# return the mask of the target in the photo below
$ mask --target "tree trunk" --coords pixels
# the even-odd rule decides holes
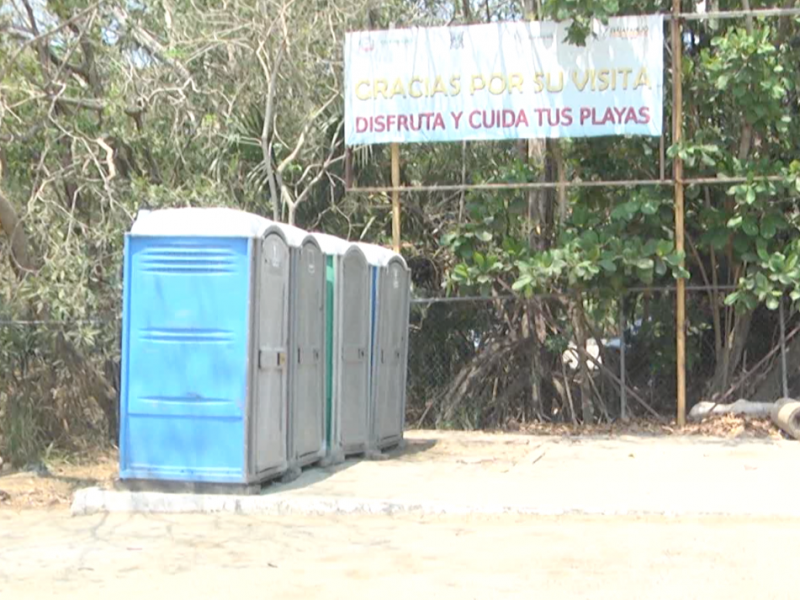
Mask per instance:
[[[756,402],[773,402],[782,397],[781,360],[776,360],[771,368],[752,395],[751,399]],[[800,363],[800,336],[795,336],[787,345],[786,349],[787,379],[790,379],[793,374],[797,372],[797,367]]]
[[[734,325],[725,341],[725,345],[715,367],[715,371],[710,384],[709,394],[711,398],[726,392],[734,374],[740,363],[744,352],[752,321],[752,310],[742,313],[735,313],[734,318]]]
[[[10,242],[11,254],[10,258],[12,267],[20,279],[27,272],[34,270],[34,264],[30,254],[27,236],[15,210],[13,206],[3,193],[0,190],[0,226]]]

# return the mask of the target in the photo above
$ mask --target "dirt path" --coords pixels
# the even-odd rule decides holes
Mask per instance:
[[[375,517],[263,518],[224,515],[138,516],[113,515],[71,518],[60,511],[53,512],[0,510],[0,595],[5,600],[72,599],[135,600],[185,597],[202,599],[239,598],[383,600],[492,598],[601,599],[796,599],[796,585],[788,577],[800,552],[800,521],[718,519],[688,520],[613,518],[425,519]]]

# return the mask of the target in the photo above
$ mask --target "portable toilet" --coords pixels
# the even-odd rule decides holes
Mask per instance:
[[[290,297],[290,340],[289,345],[291,360],[289,375],[289,466],[295,475],[299,468],[316,462],[324,458],[326,452],[325,385],[325,289],[326,283],[325,258],[319,244],[313,236],[305,232],[288,230],[286,226],[282,226],[286,232],[291,232],[290,238],[295,246],[294,253],[292,281]]]
[[[325,433],[326,455],[328,462],[338,462],[343,459],[338,441],[339,426],[335,421],[333,398],[335,377],[334,370],[339,361],[334,360],[334,339],[338,322],[336,311],[338,303],[335,299],[336,295],[336,275],[340,268],[340,258],[349,247],[349,243],[335,236],[317,232],[309,234],[317,241],[324,257],[325,271],[324,332],[324,356],[323,383],[325,399]]]
[[[199,482],[253,484],[281,474],[287,469],[285,367],[286,299],[278,300],[274,291],[288,289],[287,251],[270,232],[273,223],[255,215],[223,208],[183,208],[141,212],[125,238],[124,267],[120,428],[120,477],[124,480],[165,480]]]
[[[374,366],[373,437],[375,446],[381,450],[402,443],[405,424],[407,364],[408,358],[410,294],[410,274],[404,259],[398,254],[394,254],[384,266],[379,282],[378,317],[378,325],[375,367]]]
[[[325,313],[326,351],[325,387],[326,391],[327,453],[329,462],[337,462],[349,455],[368,452],[370,435],[369,368],[371,302],[368,264],[363,252],[357,245],[326,234],[312,233],[326,258],[326,309]]]
[[[371,424],[371,445],[379,451],[397,445],[402,441],[405,421],[406,382],[410,294],[410,280],[408,268],[401,255],[383,247],[369,244],[361,245],[371,266],[371,298],[373,305],[371,359]]]

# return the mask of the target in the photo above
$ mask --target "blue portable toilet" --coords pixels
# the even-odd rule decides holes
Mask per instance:
[[[140,213],[125,239],[124,264],[120,427],[120,477],[124,480],[164,480],[215,483],[254,484],[283,473],[287,469],[286,398],[286,348],[281,335],[272,335],[287,330],[286,299],[274,297],[288,294],[288,252],[274,236],[265,236],[273,222],[245,212],[219,208],[181,208]]]

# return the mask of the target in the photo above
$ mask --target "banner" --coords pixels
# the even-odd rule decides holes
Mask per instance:
[[[356,32],[347,34],[345,42],[345,139],[347,145],[399,142],[424,142],[635,135],[660,136],[662,131],[663,74],[663,16],[613,17],[606,26],[596,21],[584,48],[566,43],[567,22],[509,22],[470,26]]]

